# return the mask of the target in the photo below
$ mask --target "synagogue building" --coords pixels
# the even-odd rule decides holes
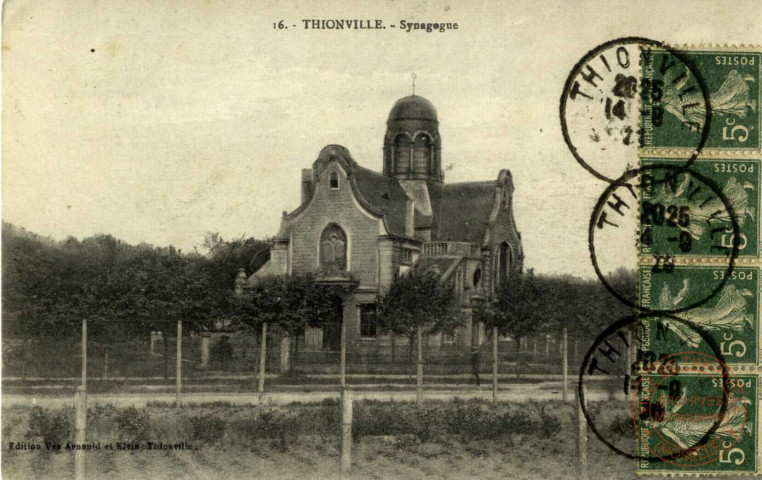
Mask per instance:
[[[397,100],[389,114],[383,144],[383,173],[364,168],[343,145],[328,145],[322,149],[311,167],[301,171],[301,204],[289,213],[284,212],[279,230],[273,239],[269,261],[250,276],[239,278],[238,290],[244,289],[266,275],[314,274],[319,281],[336,287],[342,294],[342,304],[337,307],[334,318],[319,327],[309,328],[299,343],[309,350],[339,351],[341,324],[346,321],[349,351],[396,342],[376,326],[375,303],[395,277],[412,269],[436,272],[443,282],[453,285],[467,319],[466,324],[453,334],[439,334],[426,339],[433,346],[450,344],[465,347],[481,342],[485,330],[470,319],[473,306],[491,293],[511,275],[521,271],[523,259],[521,240],[512,212],[514,185],[510,170],[502,169],[492,180],[446,184],[442,168],[443,154],[437,112],[431,102],[420,96],[413,95]]]

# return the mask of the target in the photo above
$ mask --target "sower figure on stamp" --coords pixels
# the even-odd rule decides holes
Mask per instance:
[[[480,349],[478,344],[476,344],[472,347],[471,354],[471,363],[472,373],[474,377],[477,391],[480,389],[480,379],[479,374],[481,355]]]

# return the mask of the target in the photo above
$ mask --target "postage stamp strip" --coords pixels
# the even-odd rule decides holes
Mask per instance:
[[[759,388],[762,346],[760,294],[760,161],[762,150],[760,101],[762,89],[762,50],[757,47],[678,47],[671,50],[647,46],[641,51],[641,91],[638,198],[640,203],[637,248],[639,258],[637,296],[639,310],[654,313],[641,316],[638,326],[641,349],[639,381],[632,403],[637,436],[638,473],[662,475],[755,475],[760,473]]]
[[[700,138],[704,135],[700,155],[705,156],[759,156],[761,151],[760,126],[762,115],[760,108],[762,65],[762,50],[758,47],[735,47],[721,46],[675,47],[673,51],[648,46],[642,49],[641,64],[642,74],[645,84],[641,92],[641,129],[640,156],[667,156],[686,159],[696,148]],[[673,53],[683,61],[675,62]]]

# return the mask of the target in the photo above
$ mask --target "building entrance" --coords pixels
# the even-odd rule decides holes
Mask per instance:
[[[341,326],[343,319],[343,301],[339,298],[334,299],[333,311],[327,321],[323,326],[323,350],[328,351],[337,352],[341,350]]]

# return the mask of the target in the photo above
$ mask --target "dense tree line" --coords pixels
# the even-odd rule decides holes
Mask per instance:
[[[209,254],[184,253],[172,247],[161,248],[143,244],[133,246],[108,235],[97,235],[80,240],[72,237],[62,241],[53,241],[7,223],[2,224],[2,272],[4,333],[27,338],[76,332],[82,320],[87,318],[92,334],[108,330],[137,335],[152,330],[162,330],[181,318],[191,331],[208,329],[214,319],[231,314],[231,294],[236,273],[240,267],[254,270],[268,260],[267,241],[252,239],[223,240],[218,234],[208,234],[204,242]]]
[[[558,333],[564,328],[575,334],[592,337],[601,333],[607,326],[625,316],[633,314],[633,310],[619,301],[597,280],[587,280],[568,275],[558,276],[534,275],[531,270],[523,274],[512,276],[474,312],[476,319],[485,323],[488,328],[497,327],[501,335],[509,335],[514,338],[522,338],[539,334]],[[636,303],[637,276],[635,271],[621,268],[609,275],[608,283],[632,303]]]
[[[140,336],[151,330],[164,330],[181,318],[189,330],[208,330],[216,319],[225,318],[238,325],[257,329],[265,322],[278,328],[289,337],[297,339],[308,325],[323,322],[338,308],[338,298],[329,288],[318,285],[310,275],[283,278],[264,278],[242,298],[233,296],[233,284],[240,267],[250,274],[269,259],[268,241],[249,238],[225,240],[218,234],[207,234],[204,244],[209,253],[183,253],[172,247],[160,248],[145,244],[133,246],[108,235],[97,235],[81,240],[72,238],[56,242],[4,222],[2,232],[3,333],[29,338],[37,336],[76,332],[83,317],[89,321],[93,334],[110,328]],[[617,300],[596,280],[584,280],[570,276],[539,276],[529,272],[510,278],[474,312],[475,319],[497,327],[501,333],[516,338],[558,331],[563,328],[593,336],[615,320],[631,312]],[[379,300],[379,319],[384,330],[409,337],[412,346],[420,324],[424,327],[423,334],[451,331],[464,322],[451,285],[444,284],[436,277],[419,273],[399,276]],[[636,290],[635,272],[619,270],[608,280],[621,292],[630,292],[633,302]]]

